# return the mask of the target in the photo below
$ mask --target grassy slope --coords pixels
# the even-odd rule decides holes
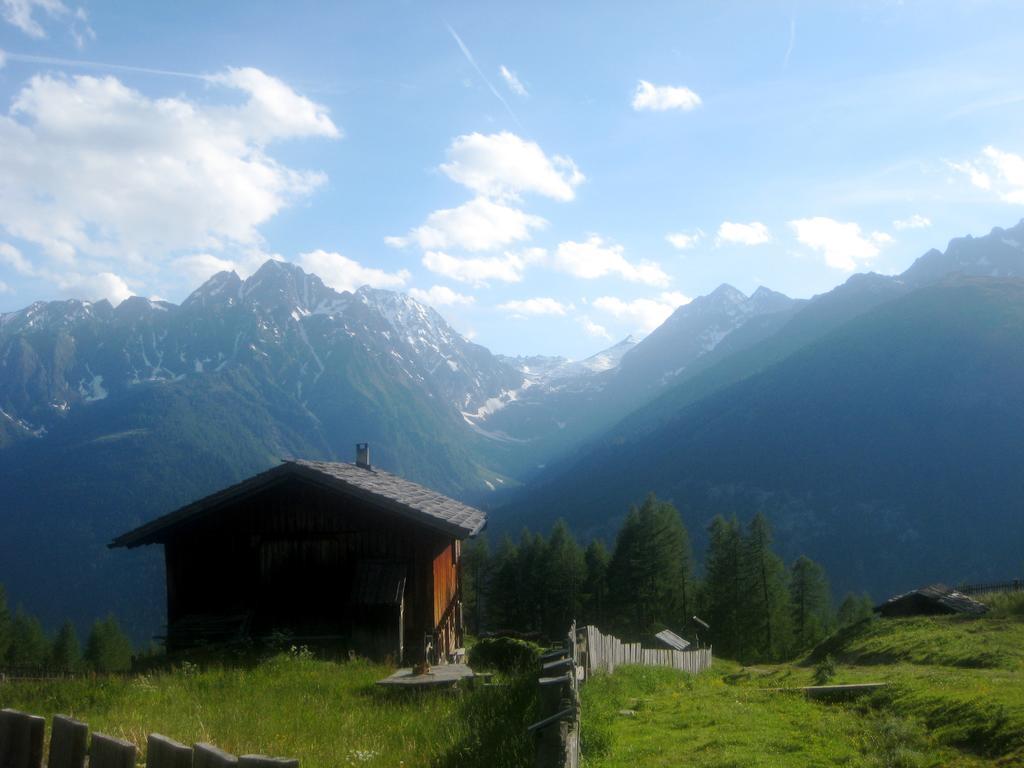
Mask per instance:
[[[869,622],[837,635],[803,664],[742,668],[729,662],[718,662],[711,672],[695,679],[667,670],[628,668],[589,682],[584,688],[584,742],[589,767],[690,765],[697,766],[1024,766],[1024,615],[1024,601],[1013,606],[1005,606],[998,616],[976,620],[942,617]],[[814,660],[830,652],[839,663],[834,683],[891,682],[891,687],[867,700],[849,704],[822,704],[772,689],[812,684]],[[619,714],[628,708],[637,711],[635,716]]]
[[[425,694],[383,691],[372,684],[389,673],[389,668],[357,662],[340,664],[281,655],[252,669],[217,668],[123,678],[0,685],[0,704],[49,717],[56,713],[69,714],[90,724],[92,729],[131,740],[143,749],[147,733],[159,732],[185,743],[207,741],[235,754],[259,753],[300,758],[303,768],[333,768],[337,766],[458,766],[485,765],[491,768],[528,765],[533,747],[524,732],[532,717],[535,682],[528,679],[505,688],[485,688],[456,695],[439,691]]]

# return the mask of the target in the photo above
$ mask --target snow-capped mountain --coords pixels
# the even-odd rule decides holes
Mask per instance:
[[[174,382],[214,374],[234,365],[260,372],[263,381],[304,406],[317,398],[317,387],[329,365],[354,352],[374,359],[389,376],[449,405],[455,413],[476,408],[499,391],[520,386],[522,376],[453,330],[438,313],[406,295],[364,287],[354,294],[335,292],[319,279],[288,263],[269,261],[245,281],[227,271],[213,276],[178,306],[134,296],[114,308],[107,302],[72,301],[37,303],[21,311],[0,316],[0,410],[31,432],[42,433],[72,410],[109,397],[115,399],[137,385]]]
[[[761,286],[749,297],[731,285],[722,284],[712,292],[676,309],[672,315],[623,358],[618,378],[630,387],[642,392],[664,387],[702,357],[711,352],[725,339],[752,319],[759,316],[790,311],[801,303]]]
[[[542,389],[552,389],[583,386],[592,376],[612,370],[619,366],[624,355],[636,346],[639,341],[630,334],[620,342],[585,359],[576,361],[558,356],[520,356],[514,357],[498,356],[502,362],[520,372],[530,386]]]

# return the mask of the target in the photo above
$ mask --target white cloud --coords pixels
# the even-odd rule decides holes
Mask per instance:
[[[947,165],[952,169],[968,176],[972,185],[980,189],[987,190],[991,189],[992,185],[992,179],[988,174],[978,168],[974,163],[968,162],[961,163],[947,162]]]
[[[60,0],[0,0],[0,11],[5,21],[14,26],[30,37],[38,39],[46,37],[44,26],[36,15],[37,10],[43,18],[50,21],[60,21],[66,23],[78,48],[82,48],[86,40],[95,39],[95,33],[88,23],[88,17],[84,8],[80,7],[73,11]]]
[[[644,298],[628,301],[612,296],[602,296],[592,301],[592,306],[599,310],[606,312],[619,319],[624,319],[634,322],[638,331],[642,333],[648,333],[659,326],[679,307],[690,302],[690,298],[678,292],[664,292],[656,298]]]
[[[994,186],[998,195],[1003,201],[1014,204],[1024,204],[1024,156],[998,149],[992,145],[983,149],[982,160],[990,170],[991,177],[986,174],[981,174],[989,180],[989,185],[985,186],[977,183],[972,174],[972,183],[984,189]]]
[[[2,0],[2,13],[5,20],[32,38],[43,38],[46,34],[42,26],[35,17],[35,11],[38,10],[51,19],[59,18],[68,14],[70,9],[59,0]]]
[[[693,248],[703,238],[704,234],[703,230],[697,229],[693,234],[680,232],[667,234],[666,239],[673,247],[679,250],[685,250]]]
[[[20,250],[7,243],[0,243],[0,263],[5,264],[21,276],[36,276],[36,271],[32,264],[24,257]]]
[[[568,241],[559,244],[555,253],[554,264],[556,268],[583,279],[594,279],[610,275],[617,275],[628,281],[658,286],[667,285],[670,281],[668,276],[657,263],[646,261],[634,263],[627,260],[623,254],[623,247],[617,244],[607,243],[599,236],[593,235],[583,242]]]
[[[759,222],[751,222],[746,224],[723,221],[717,232],[717,242],[731,243],[752,246],[766,243],[771,240],[770,232],[764,224]]]
[[[691,110],[700,105],[702,101],[698,94],[686,87],[664,85],[658,86],[644,80],[640,80],[635,91],[632,103],[633,110],[642,110],[665,111],[670,109]]]
[[[354,291],[365,284],[375,288],[386,288],[393,289],[403,287],[410,278],[410,273],[403,269],[395,273],[391,273],[378,269],[364,266],[340,253],[328,252],[319,249],[312,252],[300,254],[299,263],[306,271],[317,275],[328,285],[338,291]]]
[[[101,272],[93,274],[84,275],[76,273],[68,273],[59,275],[56,280],[58,288],[66,297],[84,299],[94,301],[102,299],[106,299],[115,306],[134,294],[121,277],[110,272]]]
[[[947,165],[952,169],[967,176],[973,186],[979,189],[993,192],[1004,202],[1020,205],[1024,204],[1024,156],[989,145],[985,147],[978,156],[970,160],[962,162],[947,161]]]
[[[607,340],[611,340],[611,335],[605,327],[593,321],[588,317],[581,317],[580,323],[584,330],[588,335]]]
[[[573,309],[573,305],[567,305],[549,297],[538,297],[522,300],[512,300],[499,305],[499,309],[521,316],[539,316],[546,315],[563,316]]]
[[[853,222],[842,222],[826,217],[813,217],[790,221],[789,225],[800,242],[824,255],[827,266],[846,271],[853,271],[859,266],[873,261],[879,253],[881,246],[891,243],[893,239],[887,233],[874,232],[866,236],[862,233],[860,226]]]
[[[520,282],[527,266],[540,262],[545,258],[546,252],[540,248],[530,248],[517,252],[507,252],[501,256],[489,257],[459,258],[440,251],[426,251],[421,262],[428,270],[454,280],[475,285],[485,285],[488,281],[495,280],[512,283]]]
[[[332,121],[326,108],[298,94],[282,81],[252,67],[230,68],[222,73],[207,77],[208,81],[240,90],[248,94],[249,98],[245,104],[231,111],[228,120],[236,124],[236,131],[262,143],[277,139],[311,137],[342,138],[342,132]]]
[[[494,198],[517,198],[521,193],[531,192],[562,201],[572,200],[575,195],[574,188],[586,179],[571,158],[557,155],[549,158],[537,143],[526,141],[509,131],[488,135],[474,133],[457,137],[447,151],[448,162],[439,167],[449,178],[479,194]]]
[[[4,282],[0,279],[0,294],[5,293],[11,292],[10,287]]]
[[[7,60],[6,54],[1,48],[0,50],[0,69],[4,68],[6,64],[6,58]]]
[[[468,295],[460,294],[445,286],[435,285],[426,290],[411,288],[408,293],[419,301],[435,306],[469,305],[475,302],[475,297]]]
[[[430,214],[424,224],[414,229],[404,237],[385,237],[385,242],[398,248],[415,243],[425,250],[460,248],[470,251],[485,251],[508,245],[514,242],[530,239],[532,230],[543,228],[548,223],[541,217],[525,213],[521,210],[480,196],[454,209],[441,209]]]
[[[198,285],[204,282],[212,276],[220,272],[233,271],[240,273],[247,270],[241,270],[236,261],[220,258],[208,253],[196,253],[175,258],[171,263],[174,270],[187,278],[190,284]]]
[[[932,223],[930,219],[920,214],[915,214],[907,218],[893,221],[892,226],[897,230],[919,229],[931,227]]]
[[[91,258],[89,269],[98,272],[149,272],[185,251],[225,252],[258,250],[262,240],[258,227],[291,203],[308,195],[326,180],[322,173],[293,170],[267,155],[266,145],[274,140],[307,136],[336,137],[340,134],[323,108],[294,93],[287,85],[254,69],[230,70],[209,80],[246,96],[240,105],[215,105],[179,97],[152,99],[111,77],[36,75],[16,95],[9,115],[0,117],[0,227],[11,235],[40,246],[44,256],[67,270],[83,255]]]
[[[516,94],[523,97],[528,96],[527,90],[515,73],[503,65],[501,65],[499,71],[506,84],[511,91]]]
[[[115,306],[134,294],[123,278],[109,271],[99,270],[84,274],[72,269],[55,270],[34,265],[15,247],[7,243],[0,243],[0,264],[5,265],[18,275],[45,280],[51,284],[65,297],[89,300],[107,299]]]

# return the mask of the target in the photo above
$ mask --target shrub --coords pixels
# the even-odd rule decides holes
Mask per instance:
[[[814,679],[816,685],[826,685],[835,677],[836,671],[836,663],[833,657],[829,653],[815,666]]]
[[[510,638],[486,638],[478,641],[469,651],[469,663],[473,668],[492,670],[504,673],[514,673],[536,668],[539,662],[540,650],[538,646],[526,641]]]

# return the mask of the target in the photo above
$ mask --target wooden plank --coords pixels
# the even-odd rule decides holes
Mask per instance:
[[[193,752],[193,768],[237,768],[238,762],[238,758],[208,743],[199,743],[194,745]]]
[[[299,768],[299,759],[277,758],[258,755],[244,755],[239,757],[238,762],[239,768]]]
[[[45,720],[13,709],[0,710],[0,768],[40,768],[43,755],[43,742],[45,734]]]
[[[61,715],[55,715],[52,720],[48,768],[83,768],[88,750],[88,725]]]
[[[91,740],[89,755],[89,768],[134,768],[137,750],[133,743],[100,733],[94,733]]]
[[[809,686],[802,689],[806,696],[811,699],[849,697],[864,695],[888,686],[887,682],[875,683],[843,684],[836,685]]]
[[[12,757],[15,723],[22,713],[9,709],[0,710],[0,768],[8,768],[13,766]]]
[[[149,734],[147,741],[147,751],[146,762],[147,768],[192,768],[193,760],[193,751],[191,747],[180,743],[160,734]]]

